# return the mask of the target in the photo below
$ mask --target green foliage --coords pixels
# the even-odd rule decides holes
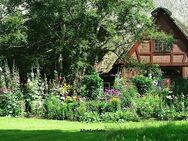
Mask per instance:
[[[160,80],[162,76],[162,72],[158,64],[149,64],[145,62],[142,61],[140,62],[137,60],[133,58],[127,58],[128,62],[128,63],[125,67],[132,69],[134,69],[138,70],[138,71],[141,75],[148,76],[152,76],[152,78],[156,80]]]
[[[30,112],[30,116],[37,117],[44,117],[45,115],[45,111],[44,102],[41,100],[37,100],[35,101],[31,101],[30,104],[30,109],[31,107]]]
[[[124,120],[127,121],[140,121],[140,117],[138,115],[134,110],[135,109],[126,109],[123,113]]]
[[[27,29],[25,25],[24,24],[24,18],[23,14],[19,11],[15,11],[14,13],[9,13],[1,19],[0,20],[0,26],[1,30],[0,41],[1,48],[12,48],[23,47],[27,42],[27,32],[26,34]]]
[[[74,81],[85,74],[84,68],[85,70],[89,66],[93,66],[97,57],[100,61],[108,51],[114,51],[118,48],[127,50],[127,46],[123,46],[131,41],[126,39],[127,35],[132,35],[131,39],[135,42],[142,34],[142,30],[151,27],[152,23],[152,19],[148,17],[147,12],[151,11],[152,5],[152,1],[136,0],[133,2],[130,0],[123,0],[120,2],[110,0],[84,1],[76,0],[72,1],[68,0],[58,1],[49,0],[41,1],[17,1],[10,0],[1,2],[2,7],[0,7],[3,14],[0,15],[0,47],[2,55],[6,58],[11,60],[15,57],[22,72],[26,75],[30,66],[38,62],[40,63],[42,68],[46,71],[48,76],[52,75],[55,62],[57,65],[54,67],[58,68],[58,72],[70,82]],[[58,61],[59,56],[63,56],[63,61]]]
[[[163,32],[159,32],[159,27],[155,28],[151,28],[147,29],[148,34],[146,38],[148,37],[149,38],[155,40],[159,40],[166,43],[170,46],[175,42],[175,40],[172,34],[170,34]]]
[[[119,98],[115,97],[114,97],[110,99],[109,102],[108,107],[111,112],[113,112],[117,111],[121,109],[121,102]]]
[[[109,122],[124,122],[123,115],[123,113],[118,111],[119,112],[107,112],[102,114],[101,117],[102,121]]]
[[[20,85],[20,78],[18,70],[17,70],[14,65],[10,71],[10,68],[9,68],[7,63],[6,62],[2,68],[0,66],[0,109],[2,109],[1,114],[1,115],[6,116],[24,116],[25,104],[23,98],[23,94]]]
[[[73,120],[71,121],[75,120],[78,120],[79,117],[76,117],[76,107],[78,107],[78,104],[74,102],[72,103],[67,103],[66,106],[67,104],[65,111],[66,119],[69,120]]]
[[[101,113],[106,111],[107,105],[107,104],[109,104],[104,101],[92,100],[94,101],[86,101],[86,110],[89,112],[97,112],[98,114],[102,114]]]
[[[139,76],[135,76],[132,81],[135,86],[136,86],[137,90],[139,93],[139,94],[143,95],[146,94],[146,93],[151,91],[153,87],[153,84],[152,79],[151,79],[148,77],[146,77],[142,75],[137,75]]]
[[[186,112],[177,112],[174,120],[188,120],[188,113]]]
[[[24,103],[21,98],[22,97],[22,93],[20,92],[13,93],[11,92],[7,92],[9,93],[4,93],[2,97],[1,98],[0,102],[0,106],[2,110],[2,116],[13,116],[15,117],[20,116],[24,116],[24,109],[25,111],[24,107],[25,109],[24,105],[25,107]]]
[[[125,110],[127,111],[123,111],[109,112],[103,113],[101,116],[101,121],[110,122],[118,122],[133,121],[139,121],[139,118],[137,114],[136,113],[136,112],[129,110]]]
[[[144,119],[152,118],[152,117],[156,118],[158,117],[158,113],[161,111],[162,103],[160,97],[157,95],[147,94],[149,95],[144,95],[144,96],[137,99],[136,102],[136,110],[139,116],[143,118]]]
[[[82,81],[82,85],[80,89],[81,92],[80,92],[82,96],[86,97],[88,99],[92,100],[96,99],[99,94],[101,93],[103,88],[102,89],[103,82],[99,75],[96,73],[89,75],[85,75]]]
[[[133,85],[131,83],[123,94],[122,101],[123,107],[134,107],[134,102],[136,99],[138,95],[137,92],[138,94],[136,87]]]
[[[118,90],[122,93],[121,94],[125,92],[126,91],[125,88],[125,79],[123,79],[120,75],[116,75],[114,85],[114,89]]]
[[[63,119],[65,118],[65,114],[66,104],[63,104],[56,96],[52,95],[50,95],[46,100],[44,104],[45,104],[46,112],[46,117],[50,119]]]
[[[165,107],[161,109],[158,114],[158,119],[163,120],[174,120],[176,116],[176,112],[175,109],[167,107]]]
[[[86,114],[85,112],[83,116],[81,116],[80,120],[84,122],[99,122],[100,120],[99,114],[96,112],[86,112]]]
[[[27,83],[26,82],[25,92],[26,108],[29,115],[34,116],[40,117],[44,115],[44,100],[47,96],[48,98],[48,87],[45,77],[43,80],[40,75],[39,67],[37,67],[36,72],[35,74],[33,70],[28,78]]]
[[[173,80],[172,85],[172,89],[176,95],[179,95],[183,93],[183,94],[187,94],[188,92],[187,87],[188,89],[188,79],[176,78],[174,79]]]
[[[86,102],[80,102],[79,105],[76,110],[78,111],[76,113],[78,114],[76,115],[79,121],[81,120],[81,116],[82,118],[87,111],[86,104]]]

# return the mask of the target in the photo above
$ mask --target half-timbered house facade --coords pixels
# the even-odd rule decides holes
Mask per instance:
[[[138,60],[138,62],[143,62],[153,64],[158,64],[162,70],[165,77],[170,78],[176,77],[180,77],[184,78],[188,77],[188,37],[186,33],[188,33],[184,28],[182,24],[171,16],[171,12],[164,8],[158,8],[152,12],[152,16],[154,17],[156,25],[157,25],[159,29],[167,33],[169,33],[173,35],[174,39],[174,43],[172,44],[167,44],[166,42],[159,40],[145,40],[141,42],[137,42],[132,46],[128,52],[128,56]],[[105,85],[108,86],[113,85],[113,80],[114,82],[115,75],[119,70],[122,71],[121,66],[121,64],[118,64],[118,60],[116,60],[116,61],[111,69],[107,72],[102,74],[101,76],[103,77]],[[125,69],[126,73],[122,73],[128,77],[129,77],[130,73],[130,72]]]

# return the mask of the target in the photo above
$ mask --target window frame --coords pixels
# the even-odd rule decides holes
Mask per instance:
[[[172,49],[173,45],[174,44],[169,44],[166,42],[162,40],[155,40],[154,43],[154,50],[153,51],[157,53],[170,53]]]

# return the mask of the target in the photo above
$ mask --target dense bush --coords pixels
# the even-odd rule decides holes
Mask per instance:
[[[44,117],[45,115],[45,111],[44,102],[41,100],[37,100],[35,101],[31,101],[30,104],[30,116],[37,117]]]
[[[9,93],[4,93],[1,98],[0,104],[1,110],[2,108],[1,115],[4,116],[24,116],[24,112],[25,108],[24,102],[22,98],[22,93],[20,92],[21,93],[17,92],[15,93],[11,92],[7,92]]]
[[[83,116],[80,117],[80,120],[84,122],[99,122],[100,121],[100,117],[98,113],[96,112],[85,112]]]
[[[78,115],[76,114],[77,112],[78,103],[74,102],[70,103],[66,103],[65,114],[65,119],[70,120],[77,120],[80,118],[76,116]]]
[[[174,120],[176,116],[176,112],[173,108],[165,107],[164,107],[159,111],[158,115],[158,119],[161,120]]]
[[[149,95],[145,95],[141,97],[136,100],[136,110],[139,116],[145,119],[151,118],[153,117],[157,118],[158,116],[158,114],[161,110],[162,103],[160,97],[157,95],[151,95],[147,94]]]
[[[142,95],[146,93],[151,91],[153,87],[153,84],[152,79],[151,79],[148,77],[146,77],[142,75],[137,75],[139,76],[134,77],[132,81],[135,86],[136,86],[138,93]]]
[[[173,83],[172,89],[174,92],[175,93],[178,95],[179,94],[187,94],[188,92],[188,88],[187,90],[188,86],[188,79],[176,78],[174,79],[173,80],[172,85]]]
[[[135,112],[131,110],[127,110],[125,111],[121,111],[111,112],[107,112],[101,115],[101,121],[108,122],[117,122],[132,121],[139,121],[140,119],[136,113],[137,112]]]
[[[96,73],[94,73],[90,75],[85,75],[82,81],[82,85],[80,89],[81,92],[80,92],[82,96],[87,98],[88,99],[92,100],[96,99],[99,94],[103,92],[103,82],[99,75]]]
[[[21,89],[20,83],[20,79],[18,70],[13,66],[11,71],[10,69],[6,63],[5,64],[3,68],[0,67],[0,107],[1,111],[0,114],[3,116],[24,116],[25,106],[24,100],[23,97],[23,93]]]
[[[81,120],[81,116],[82,118],[87,111],[86,102],[80,102],[77,108],[76,109],[75,117],[80,121]]]
[[[140,118],[136,112],[136,111],[133,110],[135,109],[126,109],[128,110],[124,111],[123,115],[124,113],[124,120],[127,121],[139,121],[140,119]]]
[[[25,86],[25,95],[26,107],[28,116],[37,117],[43,117],[45,114],[44,102],[46,97],[48,97],[48,95],[46,95],[47,91],[47,84],[46,79],[42,79],[41,76],[40,72],[39,67],[37,67],[36,72],[35,74],[33,69],[29,76],[28,77],[27,82]]]
[[[96,100],[94,101],[90,101],[86,102],[86,107],[87,111],[92,112],[98,112],[96,113],[101,114],[107,112],[115,112],[119,110],[121,110],[121,102],[118,98],[114,97],[115,98],[112,98],[108,101],[100,101]]]
[[[101,120],[107,122],[123,122],[124,121],[123,116],[123,112],[119,111],[115,112],[107,112],[102,114],[101,116]]]
[[[188,112],[177,112],[175,116],[174,120],[188,120]]]
[[[75,93],[75,90],[72,85],[67,84],[62,78],[57,75],[55,79],[47,83],[47,79],[41,77],[40,74],[39,69],[36,69],[36,73],[31,73],[28,77],[28,81],[23,89],[20,85],[19,74],[14,68],[11,72],[7,65],[2,70],[0,67],[0,116],[22,116],[27,115],[34,117],[63,120],[90,122],[115,122],[134,121],[138,121],[141,119],[147,119],[154,118],[160,120],[184,120],[188,119],[188,97],[183,93],[176,95],[168,88],[160,89],[152,86],[152,80],[149,78],[141,75],[134,78],[133,83],[126,87],[123,80],[120,76],[116,76],[115,80],[115,84],[113,88],[109,88],[102,91],[102,81],[98,74],[87,75],[83,78],[80,90],[80,93]],[[81,96],[76,94],[81,94]]]
[[[125,86],[125,79],[123,79],[120,75],[116,75],[114,85],[114,89],[119,90],[121,94],[125,92],[126,91]]]
[[[123,107],[134,107],[135,100],[137,99],[138,93],[135,87],[136,86],[130,85],[129,85],[127,89],[122,95],[122,101]]]
[[[65,117],[65,111],[66,105],[65,105],[54,95],[50,95],[46,100],[44,104],[45,104],[46,113],[46,117],[50,119],[64,119]]]
[[[114,97],[110,99],[109,102],[109,106],[108,107],[111,112],[115,112],[116,111],[121,110],[121,102],[119,98],[115,97]]]

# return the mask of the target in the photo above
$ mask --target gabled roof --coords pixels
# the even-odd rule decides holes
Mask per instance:
[[[113,67],[113,66],[119,58],[119,55],[115,54],[117,53],[112,52],[108,52],[104,57],[102,61],[97,65],[96,70],[100,73],[108,73]],[[153,15],[159,12],[160,11],[161,11],[167,14],[174,22],[177,26],[182,32],[187,39],[188,41],[188,26],[187,26],[183,23],[181,22],[176,18],[172,16],[172,12],[171,12],[167,9],[165,8],[159,7],[155,9],[151,14]],[[134,45],[132,44],[128,45],[131,47]],[[128,50],[126,54],[129,52]],[[125,53],[124,51],[123,53]]]
[[[172,13],[172,12],[167,9],[162,7],[159,7],[157,8],[151,13],[153,16],[157,13],[161,11],[162,12],[167,14],[172,20],[176,25],[182,32],[182,34],[183,32],[185,36],[188,40],[188,26],[186,26],[186,24],[181,22],[181,21],[176,18]]]

